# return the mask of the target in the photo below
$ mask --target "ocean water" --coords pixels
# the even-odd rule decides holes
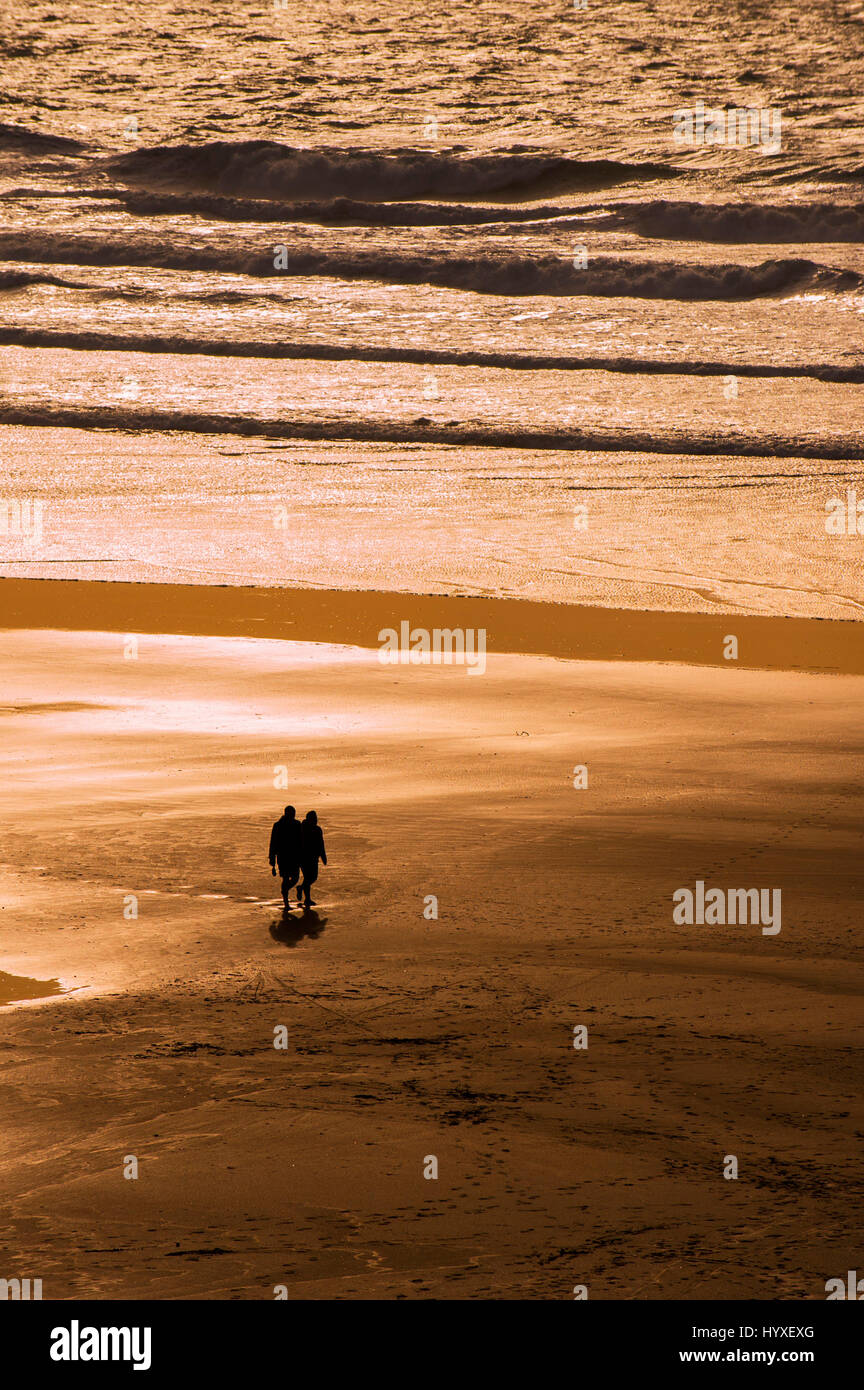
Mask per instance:
[[[227,6],[197,3],[31,5],[4,16],[0,159],[0,575],[395,589],[402,592],[492,594],[601,605],[859,618],[864,604],[863,537],[827,529],[828,509],[864,502],[862,409],[864,4],[608,3],[486,3]],[[680,111],[758,111],[758,144],[679,142]]]

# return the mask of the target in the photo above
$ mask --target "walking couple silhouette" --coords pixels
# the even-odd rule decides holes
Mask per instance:
[[[274,877],[279,871],[282,881],[282,894],[286,909],[290,907],[290,891],[298,882],[302,871],[303,879],[297,890],[297,905],[314,906],[309,890],[318,878],[319,860],[326,865],[327,859],[322,831],[315,811],[308,811],[302,823],[297,819],[295,807],[285,806],[283,816],[274,823],[270,836],[269,861]]]

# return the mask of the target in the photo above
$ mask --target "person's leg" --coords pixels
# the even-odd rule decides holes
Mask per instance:
[[[279,865],[279,871],[282,878],[282,893],[285,904],[289,906],[290,889],[296,884],[299,877],[299,866],[283,863]]]
[[[311,905],[311,887],[316,881],[318,877],[318,861],[313,864],[304,865],[303,871],[304,877],[302,888],[306,905]]]

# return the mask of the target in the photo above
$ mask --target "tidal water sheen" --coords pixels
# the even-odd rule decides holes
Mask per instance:
[[[853,2],[818,5],[528,3],[208,5],[191,4],[27,6],[4,17],[0,138],[0,574],[508,595],[624,607],[743,611],[857,618],[864,600],[860,537],[825,530],[831,499],[864,496],[861,150],[864,13]],[[780,112],[779,149],[675,141],[676,114],[698,107]]]

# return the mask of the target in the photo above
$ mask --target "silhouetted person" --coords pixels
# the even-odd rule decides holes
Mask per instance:
[[[299,881],[302,856],[302,845],[301,824],[296,818],[295,807],[286,806],[282,817],[273,824],[269,847],[269,861],[274,877],[278,868],[282,881],[282,893],[284,902],[288,907],[290,889]]]
[[[318,824],[316,811],[308,811],[301,826],[301,861],[303,880],[298,889],[298,904],[304,901],[306,906],[315,905],[310,895],[311,886],[317,881],[319,869],[319,860],[326,865],[327,860],[322,830]]]

